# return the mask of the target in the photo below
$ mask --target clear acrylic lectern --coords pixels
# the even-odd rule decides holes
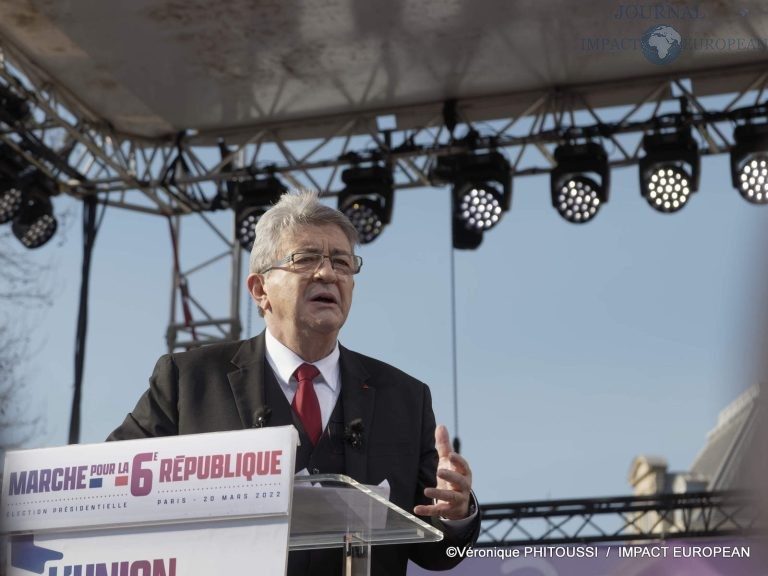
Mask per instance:
[[[295,476],[291,516],[289,550],[301,550],[338,547],[344,549],[343,576],[367,576],[370,571],[370,549],[372,545],[391,545],[440,541],[443,537],[442,532],[406,511],[399,508],[378,493],[376,488],[363,485],[345,475],[330,475]]]

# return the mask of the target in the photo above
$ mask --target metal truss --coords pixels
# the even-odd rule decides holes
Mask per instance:
[[[638,163],[643,134],[669,126],[692,126],[697,134],[702,154],[719,154],[731,149],[734,124],[752,119],[768,119],[766,92],[768,77],[764,64],[698,72],[687,78],[661,76],[607,84],[566,87],[547,91],[487,97],[314,119],[202,133],[190,131],[155,140],[138,140],[118,133],[12,47],[0,45],[0,95],[9,93],[27,104],[30,114],[17,118],[0,108],[0,140],[59,183],[61,191],[76,198],[95,194],[103,205],[168,217],[172,222],[174,249],[178,255],[181,216],[193,215],[210,228],[217,227],[206,215],[232,207],[226,182],[268,173],[276,175],[292,187],[315,188],[324,196],[336,196],[342,187],[340,175],[344,168],[365,161],[383,161],[392,167],[396,190],[431,186],[429,174],[437,156],[483,149],[497,149],[508,157],[515,177],[548,172],[554,165],[553,150],[560,142],[589,139],[603,143],[612,167]],[[174,292],[168,336],[169,350],[239,337],[240,253],[234,240],[234,227],[219,225],[216,234],[224,243],[221,253],[185,268],[178,257],[174,264]],[[217,315],[192,296],[187,275],[229,258],[231,303],[228,311]],[[622,93],[630,105],[608,107],[613,93]],[[729,86],[733,92],[727,99],[708,97],[719,92],[711,87]]]
[[[629,541],[726,536],[745,536],[757,533],[763,526],[756,497],[746,492],[720,491],[711,492],[588,499],[558,500],[486,505],[481,507],[482,521],[478,547],[513,546],[534,543],[554,544]]]
[[[192,221],[175,216],[168,219],[173,251],[173,266],[171,300],[171,314],[166,335],[166,341],[169,352],[188,349],[215,342],[239,340],[241,332],[240,312],[241,272],[241,259],[243,251],[238,242],[233,240],[232,231],[227,235],[220,224],[201,212]],[[196,253],[191,265],[182,266],[181,249],[182,232],[194,234],[208,233],[207,251],[203,254]],[[216,292],[219,297],[209,299],[210,304],[219,304],[219,309],[214,310],[195,295],[192,289],[197,278],[207,274],[207,284],[220,285]],[[228,286],[222,285],[224,280],[229,280]],[[228,298],[221,298],[221,294],[227,294]],[[221,307],[228,302],[228,308]]]
[[[217,132],[185,132],[154,141],[142,141],[119,135],[80,106],[73,96],[61,95],[62,89],[54,87],[20,55],[14,53],[12,64],[8,51],[0,52],[0,83],[28,102],[34,111],[30,119],[5,126],[0,139],[19,149],[28,160],[59,180],[65,190],[74,195],[99,193],[102,202],[124,208],[168,215],[214,210],[227,207],[225,181],[269,172],[277,174],[292,186],[316,188],[324,195],[335,195],[341,187],[340,169],[363,160],[388,160],[393,164],[396,189],[430,186],[429,171],[436,156],[493,147],[509,156],[515,177],[546,172],[554,166],[553,148],[567,139],[588,138],[603,141],[612,166],[634,165],[639,159],[643,134],[671,124],[691,125],[699,136],[701,154],[721,154],[731,149],[733,125],[750,118],[767,119],[766,88],[768,77],[764,64],[737,68],[699,72],[687,78],[664,76],[608,85],[580,86],[539,92],[463,100],[371,113],[360,113]],[[630,105],[600,108],[606,93],[630,89],[635,97]],[[725,102],[722,97],[712,103],[710,85],[716,80],[733,91]],[[403,126],[379,127],[386,114]],[[297,134],[323,133],[323,137],[296,141]],[[34,147],[24,142],[32,137],[40,146]],[[696,92],[696,86],[708,87],[704,95]],[[229,145],[222,153],[220,143]]]

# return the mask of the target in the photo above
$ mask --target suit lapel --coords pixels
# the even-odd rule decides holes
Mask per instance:
[[[361,447],[353,448],[349,442],[345,442],[345,466],[347,475],[362,483],[367,483],[367,461],[370,432],[373,419],[375,399],[375,388],[368,383],[368,373],[352,352],[340,346],[341,397],[343,404],[345,430],[355,419],[361,419],[363,424],[363,442]]]
[[[254,424],[254,414],[263,411],[265,406],[264,373],[266,361],[265,354],[264,331],[257,336],[243,342],[231,361],[238,368],[227,374],[240,418],[244,428],[251,428]]]

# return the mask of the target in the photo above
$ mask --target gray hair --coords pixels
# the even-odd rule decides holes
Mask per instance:
[[[319,202],[319,193],[313,190],[297,190],[282,195],[277,203],[261,216],[254,228],[255,238],[251,252],[249,269],[250,273],[258,273],[268,267],[274,262],[285,255],[280,253],[282,249],[282,239],[285,233],[303,226],[337,225],[348,239],[353,250],[358,243],[358,234],[356,229],[343,213]]]

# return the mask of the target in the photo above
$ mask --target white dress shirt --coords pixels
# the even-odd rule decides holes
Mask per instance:
[[[340,392],[339,346],[337,342],[332,352],[327,356],[311,364],[319,370],[320,375],[314,379],[313,384],[320,408],[322,421],[322,429],[325,430],[338,399]],[[275,375],[279,385],[291,405],[298,387],[298,382],[295,376],[295,372],[305,361],[274,337],[267,328],[265,338],[266,354],[267,360]]]

